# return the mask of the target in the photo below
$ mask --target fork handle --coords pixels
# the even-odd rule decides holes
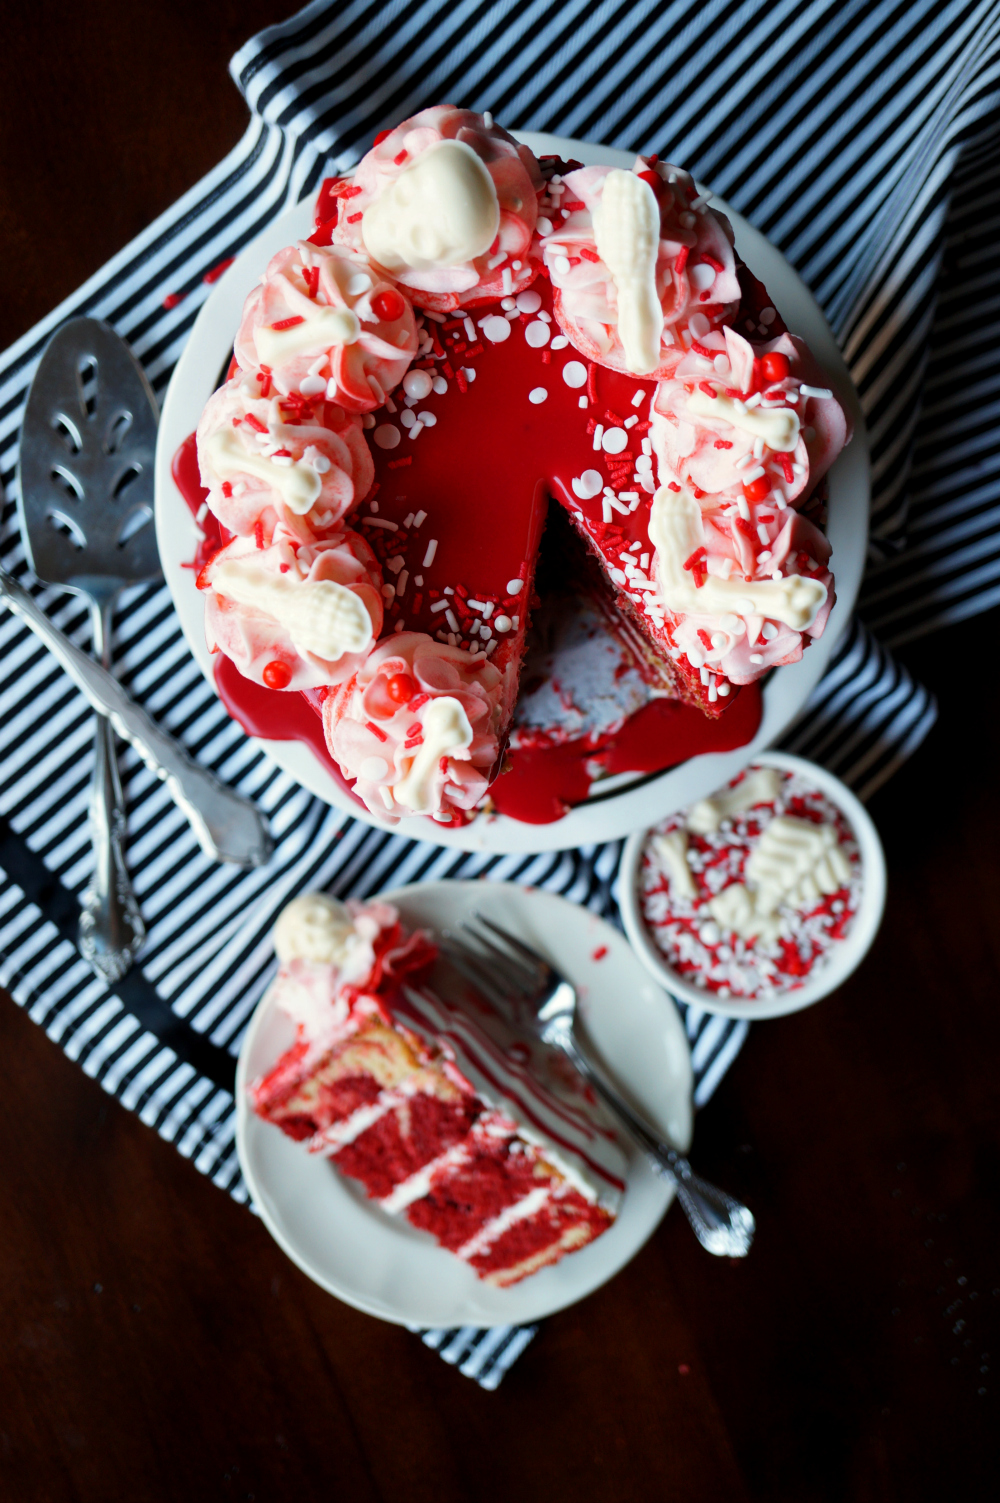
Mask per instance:
[[[42,640],[95,710],[109,717],[117,734],[134,746],[152,772],[166,783],[168,792],[188,819],[201,848],[211,857],[245,866],[265,865],[273,847],[265,821],[253,804],[232,790],[199,765],[129,697],[117,679],[67,638],[49,619],[23,587],[0,568],[0,600],[4,601]]]
[[[594,1066],[579,1046],[571,1029],[562,1029],[557,1041],[579,1071],[647,1153],[656,1172],[674,1184],[678,1199],[697,1238],[708,1251],[719,1256],[741,1257],[748,1254],[755,1230],[755,1221],[751,1212],[727,1193],[696,1175],[685,1157],[658,1139],[648,1126]]]

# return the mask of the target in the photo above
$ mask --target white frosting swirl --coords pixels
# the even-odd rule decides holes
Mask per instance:
[[[277,527],[267,547],[257,548],[254,537],[239,537],[218,552],[199,574],[197,585],[206,592],[206,635],[210,649],[224,651],[245,677],[272,689],[301,690],[340,683],[357,671],[380,631],[383,619],[380,567],[365,538],[348,530],[311,544],[302,544],[286,529]]]
[[[442,105],[421,111],[385,135],[358,163],[349,195],[342,198],[333,238],[338,244],[366,250],[418,306],[442,312],[487,301],[527,288],[538,271],[530,252],[543,178],[534,155],[501,128],[473,111]]]
[[[690,175],[666,163],[651,169],[641,156],[630,173],[607,167],[587,167],[570,172],[542,203],[542,229],[539,245],[555,291],[554,310],[558,322],[580,354],[610,368],[639,375],[668,376],[685,351],[681,336],[697,313],[707,329],[733,317],[740,300],[731,229],[724,216],[700,203]]]
[[[321,398],[306,404],[288,403],[279,396],[264,398],[254,395],[252,378],[238,373],[210,398],[198,427],[197,440],[201,479],[208,492],[208,506],[231,533],[248,535],[261,523],[268,535],[280,522],[305,543],[336,528],[342,517],[368,492],[374,478],[374,464],[358,417]]]
[[[497,756],[503,682],[501,674],[489,661],[446,646],[420,632],[401,632],[380,643],[351,681],[325,699],[324,726],[328,747],[347,778],[355,779],[354,791],[378,817],[394,822],[405,814],[428,814],[445,823],[475,807],[486,791]]]
[[[367,412],[382,406],[384,395],[398,385],[417,349],[418,342],[412,306],[362,253],[339,246],[320,247],[302,240],[274,255],[260,283],[247,297],[234,351],[239,366],[264,387],[268,372],[274,389],[281,394],[300,393],[308,397],[322,396],[353,412]]]

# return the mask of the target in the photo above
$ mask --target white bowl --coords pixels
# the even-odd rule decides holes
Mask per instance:
[[[865,562],[869,497],[868,441],[858,399],[838,346],[816,301],[791,266],[758,230],[719,198],[714,201],[733,223],[737,248],[750,268],[768,287],[790,330],[804,337],[854,423],[854,437],[829,472],[829,536],[838,598],[823,635],[797,662],[769,674],[763,689],[763,720],[753,741],[733,751],[698,755],[655,776],[628,774],[593,785],[591,796],[552,824],[532,825],[500,815],[485,815],[454,829],[415,815],[389,827],[344,789],[307,746],[297,741],[259,741],[274,762],[321,799],[366,823],[417,839],[462,849],[509,853],[553,850],[618,839],[693,802],[734,778],[757,754],[780,738],[801,710],[826,669],[851,616]],[[244,299],[275,252],[311,229],[311,198],[285,211],[240,255],[216,285],[199,313],[171,380],[160,419],[156,464],[156,529],[163,571],[192,653],[213,689],[216,683],[204,628],[204,601],[189,565],[200,537],[195,522],[171,476],[170,463],[177,448],[193,430],[229,358]],[[593,164],[631,167],[635,154],[547,135],[519,134],[537,154],[556,152]]]
[[[639,885],[642,855],[649,829],[636,832],[626,841],[620,869],[618,899],[626,934],[644,965],[673,996],[706,1012],[733,1018],[753,1020],[787,1015],[810,1006],[833,992],[853,973],[867,954],[881,923],[886,897],[886,872],[884,852],[876,829],[864,806],[841,780],[818,765],[790,754],[771,752],[754,756],[751,764],[796,773],[820,790],[845,816],[858,843],[862,870],[861,902],[847,935],[837,943],[815,975],[801,986],[758,999],[720,998],[716,993],[693,985],[670,966],[648,930],[642,913]]]

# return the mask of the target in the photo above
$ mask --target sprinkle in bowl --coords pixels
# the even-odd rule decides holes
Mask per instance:
[[[746,771],[717,793],[628,838],[621,863],[618,898],[626,933],[637,954],[657,980],[679,999],[716,1014],[749,1020],[785,1015],[812,1005],[839,987],[863,960],[879,928],[885,903],[886,873],[882,846],[872,820],[854,794],[832,773],[799,757],[773,751],[757,756]]]

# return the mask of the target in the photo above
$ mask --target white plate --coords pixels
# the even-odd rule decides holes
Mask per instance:
[[[838,600],[822,638],[810,647],[800,662],[773,672],[764,688],[764,717],[755,739],[746,746],[727,753],[700,755],[642,784],[630,779],[614,794],[581,803],[560,820],[544,825],[525,824],[504,816],[483,817],[454,830],[417,816],[388,827],[342,789],[307,746],[295,741],[261,741],[261,746],[283,770],[325,801],[370,824],[440,845],[499,852],[552,850],[620,838],[706,795],[735,776],[755,755],[779,739],[805,703],[823,673],[852,612],[865,562],[870,487],[867,437],[856,393],[834,338],[815,299],[782,255],[753,227],[719,198],[714,201],[731,219],[740,256],[769,289],[790,330],[806,340],[854,422],[854,438],[830,471],[829,539],[832,545]],[[191,650],[213,689],[212,659],[205,642],[203,602],[189,564],[197,546],[198,530],[170,474],[171,459],[183,440],[193,431],[229,357],[244,299],[275,252],[311,231],[312,199],[287,210],[237,258],[201,309],[168,388],[159,427],[156,468],[156,528],[163,570]],[[633,154],[548,135],[517,133],[538,155],[556,153],[592,164],[631,167]]]
[[[620,868],[618,899],[625,929],[633,947],[652,975],[675,996],[707,1012],[733,1018],[756,1020],[788,1015],[816,1003],[841,986],[863,961],[875,938],[884,912],[887,880],[884,852],[871,816],[850,789],[836,776],[820,766],[790,754],[774,752],[755,757],[754,764],[795,773],[821,790],[841,811],[851,827],[858,844],[862,868],[862,888],[859,909],[845,938],[838,942],[824,965],[803,986],[757,999],[721,998],[710,990],[698,988],[672,969],[645,924],[639,894],[639,873],[648,829],[635,832],[625,844]]]
[[[357,1308],[391,1322],[426,1327],[483,1326],[535,1320],[580,1300],[616,1274],[650,1237],[671,1202],[673,1189],[654,1173],[643,1154],[623,1140],[628,1159],[627,1189],[615,1224],[592,1244],[504,1291],[482,1283],[471,1269],[405,1220],[382,1212],[322,1157],[312,1155],[254,1113],[247,1102],[246,1084],[270,1067],[293,1039],[292,1025],[264,998],[253,1016],[240,1053],[236,1084],[238,1153],[244,1176],[266,1227],[290,1258],[321,1287]],[[482,910],[548,955],[580,989],[584,1038],[633,1102],[682,1151],[690,1144],[692,1079],[689,1047],[675,1006],[643,968],[621,933],[580,906],[539,890],[501,883],[441,882],[407,887],[381,895],[398,906],[405,924],[440,931],[474,909]],[[603,945],[608,953],[598,961],[591,957]]]

